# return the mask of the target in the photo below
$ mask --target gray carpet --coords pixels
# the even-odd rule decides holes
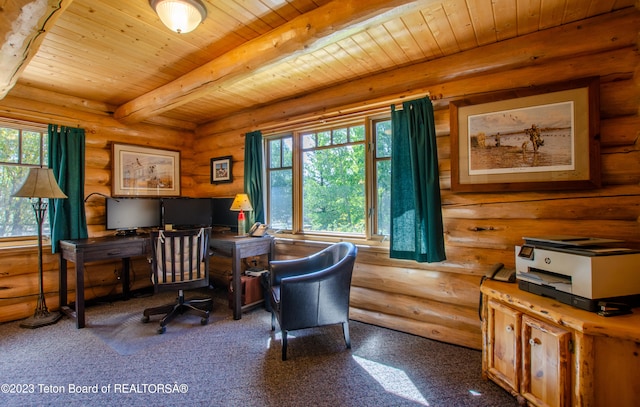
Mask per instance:
[[[201,318],[196,315],[185,313],[170,322],[165,333],[161,335],[157,333],[162,315],[152,316],[148,323],[141,323],[141,311],[123,310],[105,318],[101,318],[95,322],[89,322],[90,331],[121,355],[132,355],[148,347],[156,347],[166,341],[171,341],[192,329],[201,325]],[[229,316],[219,305],[214,312],[210,313],[209,323],[214,323]],[[165,303],[171,303],[172,298],[167,298]]]
[[[261,309],[245,313],[240,321],[233,320],[222,293],[217,293],[218,299],[214,312],[217,319],[202,327],[197,317],[171,323],[165,335],[155,335],[157,323],[139,324],[132,328],[118,327],[118,321],[135,326],[145,308],[165,303],[167,298],[154,296],[92,306],[87,309],[87,328],[76,330],[73,321],[64,318],[54,325],[33,330],[19,328],[19,321],[0,325],[0,384],[11,384],[0,391],[0,406],[136,406],[140,405],[191,406],[517,406],[516,400],[494,383],[481,379],[481,352],[450,345],[358,322],[351,322],[352,349],[345,349],[340,326],[295,331],[289,342],[288,361],[281,362],[280,334],[270,331],[270,314]],[[128,330],[142,336],[134,340],[121,333],[105,334],[101,332]]]

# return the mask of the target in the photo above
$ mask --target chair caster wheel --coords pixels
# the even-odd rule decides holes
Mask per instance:
[[[141,318],[141,322],[146,323],[148,323],[150,319],[150,317],[148,316],[144,316]]]
[[[159,333],[157,334],[164,334],[166,331],[166,327],[162,326],[164,327],[160,327],[157,332]]]
[[[201,325],[207,325],[209,320],[208,318],[202,318],[201,321]]]

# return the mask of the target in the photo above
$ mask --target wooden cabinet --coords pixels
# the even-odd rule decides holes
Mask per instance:
[[[519,395],[536,405],[545,406],[569,406],[570,394],[570,367],[569,352],[571,333],[566,330],[524,314],[491,298],[488,302],[486,337],[487,335],[486,370],[487,376],[515,395]]]
[[[609,318],[574,308],[556,301],[519,290],[516,285],[486,280],[481,289],[483,294],[483,376],[495,382],[518,398],[523,403],[538,406],[640,406],[640,309],[634,309],[634,314]]]

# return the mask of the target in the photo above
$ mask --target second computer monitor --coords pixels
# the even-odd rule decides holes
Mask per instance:
[[[212,201],[208,198],[165,198],[162,200],[163,220],[163,226],[171,225],[175,228],[186,228],[207,227],[212,225]]]

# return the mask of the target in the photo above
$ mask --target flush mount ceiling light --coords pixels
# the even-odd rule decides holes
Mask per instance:
[[[150,0],[149,3],[158,15],[161,21],[170,29],[178,33],[187,33],[192,31],[207,17],[207,10],[203,3],[199,0]]]

